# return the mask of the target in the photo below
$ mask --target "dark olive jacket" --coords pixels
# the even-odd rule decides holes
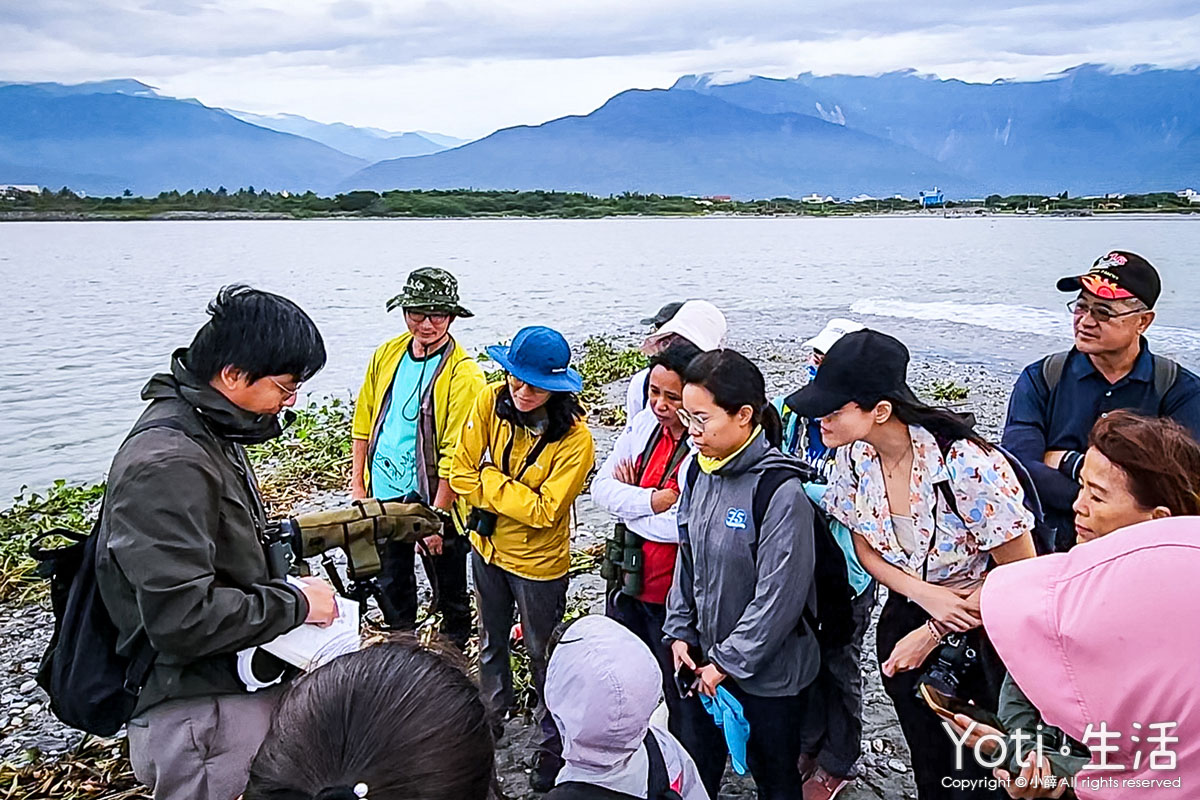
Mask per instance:
[[[253,415],[232,404],[213,388],[193,378],[185,367],[182,350],[173,359],[172,374],[154,375],[141,394],[150,403],[138,423],[172,417],[183,430],[157,426],[130,436],[118,451],[111,466],[97,545],[97,579],[102,598],[120,633],[118,651],[130,656],[144,633],[158,656],[138,702],[137,715],[166,700],[246,691],[236,674],[236,651],[266,642],[303,623],[309,610],[302,592],[284,582],[270,579],[260,537],[265,518],[257,486],[241,443],[262,442],[280,433],[276,417]]]

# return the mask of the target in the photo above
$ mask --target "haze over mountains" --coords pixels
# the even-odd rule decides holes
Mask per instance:
[[[468,141],[442,135],[417,132],[395,132],[372,128],[357,127],[341,123],[323,123],[292,114],[260,115],[242,111],[228,110],[230,114],[242,120],[261,127],[305,137],[321,143],[347,154],[373,162],[395,158],[429,154],[460,145]]]
[[[727,83],[708,75],[682,77],[668,90],[632,90],[620,93],[590,114],[504,129],[471,143],[416,132],[400,133],[317,122],[293,115],[265,116],[206,107],[197,101],[167,98],[133,79],[82,84],[0,84],[0,182],[67,186],[94,194],[246,186],[327,193],[357,189],[440,188],[579,190],[603,195],[628,191],[747,197],[915,193],[938,185],[952,198],[1016,192],[1081,194],[1179,189],[1200,182],[1200,70],[1139,69],[1121,74],[1086,64],[1043,81],[975,84],[898,72],[873,77],[801,75],[787,80],[756,78]]]

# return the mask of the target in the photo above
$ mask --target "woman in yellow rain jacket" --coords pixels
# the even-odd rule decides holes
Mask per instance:
[[[508,642],[515,607],[519,613],[525,645],[529,653],[538,701],[537,714],[542,730],[541,744],[531,782],[536,790],[548,791],[562,763],[560,737],[542,700],[548,639],[564,616],[568,581],[570,509],[594,463],[593,441],[577,396],[583,385],[580,375],[568,366],[571,350],[561,333],[538,325],[520,330],[509,347],[488,347],[488,354],[507,371],[506,380],[482,391],[461,435],[449,476],[452,490],[475,508],[471,518],[472,570],[481,622],[480,677],[484,695],[498,721],[514,704]]]

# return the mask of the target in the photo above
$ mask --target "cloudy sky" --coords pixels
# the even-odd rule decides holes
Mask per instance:
[[[179,97],[195,97],[208,104],[264,113],[293,112],[317,119],[401,130],[424,129],[473,138],[512,124],[534,124],[566,114],[590,112],[623,88],[667,87],[682,73],[719,72],[732,78],[753,74],[783,77],[801,72],[870,74],[904,68],[961,79],[1036,78],[1078,64],[1193,66],[1200,63],[1200,3],[1195,0],[1018,0],[898,2],[894,0],[554,0],[28,0],[0,0],[0,81],[77,81],[134,77]]]

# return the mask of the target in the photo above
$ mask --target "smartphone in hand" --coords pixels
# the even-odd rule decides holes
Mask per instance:
[[[962,714],[984,725],[994,728],[1002,733],[1006,732],[1004,726],[997,716],[988,710],[967,702],[959,698],[948,695],[925,683],[920,683],[919,690],[923,698],[933,711],[940,716],[950,719],[957,714]]]
[[[681,698],[686,698],[693,694],[698,677],[694,671],[685,664],[681,663],[676,670],[674,674],[674,682]]]

